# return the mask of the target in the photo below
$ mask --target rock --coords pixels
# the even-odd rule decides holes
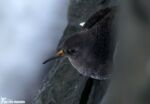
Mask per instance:
[[[41,88],[36,98],[34,99],[33,104],[98,104],[103,96],[106,90],[108,83],[107,79],[103,81],[91,79],[92,78],[85,77],[79,74],[71,65],[68,60],[63,58],[64,59],[57,60],[52,63],[51,62],[52,66],[49,71],[44,80]],[[85,21],[89,18],[91,14],[95,12],[97,9],[102,8],[107,6],[116,5],[116,1],[114,0],[70,0],[70,2],[68,14],[69,14],[68,19],[68,25],[61,40],[59,45],[61,45],[61,42],[69,35],[74,32],[79,31],[80,31],[80,23]]]

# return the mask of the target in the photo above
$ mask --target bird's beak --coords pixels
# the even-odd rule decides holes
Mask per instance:
[[[57,52],[56,55],[56,56],[60,56],[63,57],[64,55],[64,50],[61,50]]]
[[[56,59],[60,58],[64,56],[64,50],[61,50],[59,51],[55,54],[57,55],[50,58],[43,62],[43,64],[47,64],[46,63],[55,59]]]

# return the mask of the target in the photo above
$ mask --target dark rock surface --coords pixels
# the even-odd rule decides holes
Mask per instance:
[[[78,73],[70,64],[67,59],[60,59],[62,60],[57,60],[49,64],[52,64],[47,75],[43,82],[42,86],[36,98],[34,99],[33,104],[99,104],[102,97],[105,92],[106,89],[108,84],[108,80],[103,81],[91,79],[83,76]],[[80,31],[80,28],[79,23],[86,21],[89,17],[91,15],[98,9],[109,6],[116,5],[117,1],[113,0],[70,0],[70,2],[68,14],[68,21],[69,21],[68,25],[60,42],[64,40],[67,36],[74,32],[79,31]]]

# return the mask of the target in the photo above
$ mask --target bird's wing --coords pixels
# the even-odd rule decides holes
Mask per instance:
[[[92,15],[85,23],[83,27],[84,28],[89,29],[99,22],[100,21],[109,13],[112,11],[112,8],[107,8],[99,10],[93,14]]]
[[[98,17],[101,19],[93,24],[96,24],[90,28],[89,31],[91,31],[92,35],[95,35],[96,37],[96,38],[93,50],[94,50],[96,56],[99,60],[100,62],[104,64],[106,62],[111,59],[112,59],[115,45],[115,34],[114,36],[112,26],[114,17],[116,13],[115,9],[114,11],[114,8],[108,8],[110,9],[106,9],[107,13],[103,13],[103,15],[100,13],[102,16],[103,17]],[[101,11],[103,12],[106,10]],[[101,12],[100,10],[99,12]],[[92,21],[91,19],[90,21]]]

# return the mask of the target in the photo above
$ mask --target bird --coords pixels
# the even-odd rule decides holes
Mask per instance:
[[[116,8],[105,8],[95,12],[85,23],[83,21],[81,31],[77,32],[76,32],[71,35],[61,43],[61,47],[57,50],[56,55],[43,62],[43,64],[45,64],[50,61],[58,58],[67,57],[72,65],[78,72],[84,76],[86,76],[94,79],[103,80],[110,79],[112,75],[113,56],[115,48],[116,42],[113,32],[113,21],[115,16],[116,10]]]

